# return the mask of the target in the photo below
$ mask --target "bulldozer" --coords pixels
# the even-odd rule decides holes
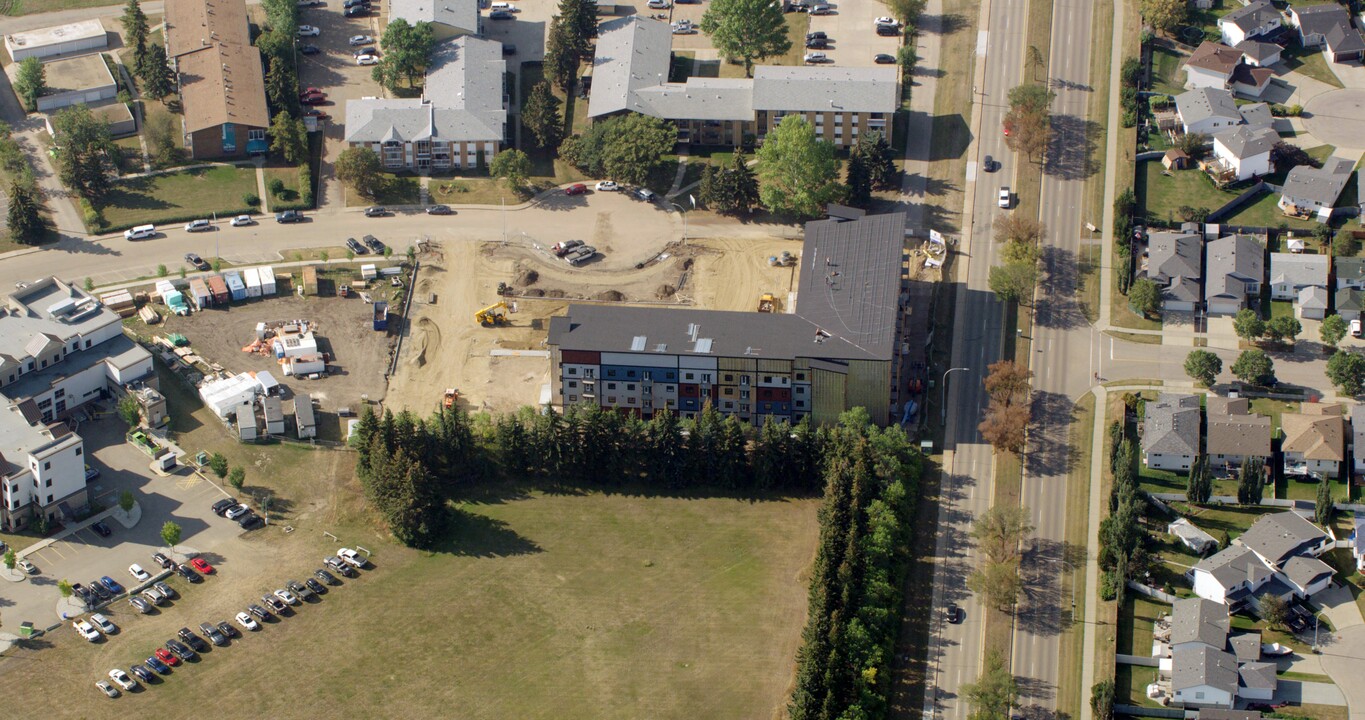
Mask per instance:
[[[508,306],[506,302],[499,302],[476,312],[475,317],[476,322],[485,327],[505,326],[509,324],[509,320],[507,316],[508,310]]]
[[[760,297],[757,310],[760,312],[771,313],[776,312],[776,300],[773,294],[769,293],[763,293]]]
[[[459,391],[454,388],[446,388],[443,394],[442,404],[445,409],[451,409],[459,398]]]

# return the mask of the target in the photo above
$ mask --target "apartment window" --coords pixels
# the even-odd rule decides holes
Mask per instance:
[[[693,380],[694,378],[694,373],[689,372],[684,374],[684,379],[689,380]]]
[[[750,412],[750,404],[740,404],[740,412],[745,413]]]
[[[8,382],[12,383],[14,382],[16,377],[13,373],[8,376]]]
[[[636,389],[636,384],[630,383],[632,384],[627,384],[626,388],[628,391],[632,391]]]
[[[706,383],[712,382],[712,375],[709,373],[701,373],[701,382]]]
[[[851,123],[854,127],[858,126],[859,122],[860,116],[856,114],[850,116]]]
[[[726,374],[724,377],[724,382],[728,383],[732,383],[734,381],[733,378],[734,376],[730,374]]]
[[[41,360],[41,368],[46,368],[48,363],[46,359]]]
[[[632,397],[629,397],[627,401],[629,405],[635,405],[636,403],[636,398]]]
[[[92,341],[88,339],[87,338],[84,342],[84,347],[87,349],[91,347],[92,343]]]
[[[595,377],[595,368],[585,368],[584,373],[585,377],[590,378]]]
[[[628,370],[627,373],[627,377],[630,378],[635,378],[637,374],[637,371],[633,370]]]
[[[403,165],[404,161],[404,149],[403,144],[395,141],[392,141],[383,143],[383,158],[385,166],[390,167],[399,167]]]
[[[676,404],[676,401],[672,399],[668,399],[667,401],[666,399],[666,407],[670,408],[674,408]]]
[[[607,402],[614,405],[617,401],[616,397],[612,396],[608,396],[607,398]]]
[[[763,376],[763,381],[765,384],[774,382],[773,381],[773,377],[771,376]]]
[[[568,398],[569,402],[575,402],[579,399],[577,395],[569,395]]]
[[[44,487],[50,488],[52,485],[52,478],[47,478],[44,483]]]
[[[63,398],[65,395],[65,389],[57,389],[54,393],[54,398],[59,399]]]
[[[608,383],[607,384],[607,389],[610,390],[615,390],[618,383],[610,382]]]
[[[750,398],[750,392],[752,391],[746,390],[742,390],[740,394],[741,399],[746,400]]]
[[[750,377],[746,375],[740,377],[740,386],[748,386],[750,383]]]
[[[50,505],[53,501],[54,500],[54,496],[48,493],[46,503]]]
[[[577,388],[577,382],[575,381],[570,381],[567,383],[567,387],[572,388]]]
[[[75,453],[75,455],[79,457],[83,454],[83,448],[79,447],[77,447]]]
[[[571,376],[577,375],[578,373],[578,368],[569,368],[567,374]]]
[[[39,409],[42,409],[50,407],[52,403],[52,399],[45,399],[36,404]]]
[[[834,124],[842,124],[843,120],[843,115],[839,113],[835,113],[833,117]]]
[[[27,370],[30,371],[30,372],[34,370],[34,362],[30,360],[27,364]]]
[[[671,393],[676,391],[676,387],[675,386],[670,384],[665,386],[665,392]]]
[[[45,461],[43,466],[43,470],[45,471],[50,470],[51,465],[50,461]]]
[[[263,129],[250,129],[248,132],[248,140],[266,140],[266,131]]]

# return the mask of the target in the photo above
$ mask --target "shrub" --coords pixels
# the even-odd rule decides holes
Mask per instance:
[[[91,229],[102,229],[107,226],[107,222],[100,210],[96,208],[85,198],[78,198],[78,202],[84,224]]]
[[[307,162],[299,166],[299,176],[298,185],[300,189],[301,200],[303,205],[309,208],[314,207],[314,192],[311,173],[311,167]]]
[[[283,181],[279,178],[274,178],[269,181],[268,186],[269,193],[273,196],[279,196],[284,192],[285,188]]]
[[[1121,121],[1124,128],[1131,128],[1136,126],[1137,122],[1137,115],[1135,111],[1123,110]]]
[[[259,197],[254,193],[248,193],[243,196],[243,201],[247,206],[254,207],[258,206],[261,202]]]

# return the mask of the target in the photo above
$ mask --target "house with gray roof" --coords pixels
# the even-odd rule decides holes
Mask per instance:
[[[1199,280],[1202,276],[1203,260],[1203,245],[1201,237],[1197,234],[1174,232],[1153,232],[1148,237],[1148,255],[1145,275],[1162,287],[1163,308],[1167,310],[1193,311],[1200,301]]]
[[[1348,288],[1335,291],[1335,303],[1336,313],[1348,322],[1361,318],[1362,310],[1365,310],[1365,290]]]
[[[1207,312],[1211,315],[1234,315],[1254,299],[1258,301],[1262,284],[1265,280],[1265,248],[1254,237],[1247,235],[1229,235],[1211,241],[1206,245],[1205,300]]]
[[[346,101],[345,141],[352,147],[367,147],[373,149],[386,169],[422,172],[486,166],[500,150],[506,138],[507,104],[503,81],[506,68],[501,42],[463,35],[454,40],[436,45],[428,65],[424,94],[419,98],[365,98]]]
[[[1335,257],[1334,266],[1336,280],[1335,289],[1355,288],[1360,289],[1365,288],[1365,258],[1351,257]]]
[[[1267,699],[1274,694],[1276,679],[1276,664],[1261,661],[1261,637],[1259,633],[1241,633],[1230,635],[1229,609],[1225,604],[1201,598],[1176,600],[1169,621],[1169,637],[1159,621],[1154,631],[1154,655],[1158,655],[1158,677],[1170,679],[1171,704],[1188,708],[1210,707],[1230,708],[1239,700]]]
[[[1200,421],[1201,417],[1199,397],[1190,394],[1160,393],[1155,400],[1147,403],[1142,435],[1143,463],[1152,469],[1188,472],[1194,460],[1200,453]]]
[[[1328,308],[1329,294],[1326,288],[1315,286],[1300,289],[1295,304],[1296,313],[1302,318],[1311,319],[1324,319]]]
[[[389,24],[398,19],[403,19],[411,25],[421,22],[431,23],[433,34],[438,42],[451,38],[466,35],[478,35],[481,31],[481,17],[479,11],[479,0],[388,0]]]
[[[1353,541],[1352,552],[1354,558],[1359,572],[1365,573],[1365,516],[1359,515],[1354,515],[1352,523],[1352,539]]]
[[[1188,572],[1195,594],[1199,597],[1226,605],[1234,611],[1248,604],[1252,597],[1267,587],[1275,577],[1275,571],[1250,549],[1237,544],[1232,544],[1219,552],[1200,561]],[[1282,592],[1288,594],[1290,589],[1285,587]]]
[[[1281,573],[1286,581],[1294,587],[1300,597],[1309,597],[1329,587],[1335,572],[1332,566],[1317,558],[1296,556],[1287,560],[1282,567]]]
[[[1276,44],[1254,40],[1246,40],[1233,46],[1242,53],[1244,59],[1248,64],[1258,67],[1270,67],[1281,60],[1282,48]]]
[[[1227,607],[1223,604],[1196,597],[1182,599],[1175,602],[1172,609],[1170,645],[1173,650],[1188,644],[1204,644],[1219,648],[1225,645],[1230,627],[1230,618]]]
[[[1188,573],[1196,596],[1227,605],[1233,612],[1244,607],[1259,612],[1261,599],[1269,595],[1288,601],[1307,598],[1330,586],[1334,573],[1333,568],[1317,558],[1334,544],[1330,535],[1294,512],[1264,514],[1225,549],[1195,565]]]
[[[1328,256],[1297,253],[1286,253],[1276,252],[1270,254],[1270,282],[1272,299],[1297,302],[1303,289],[1313,287],[1326,288],[1328,284],[1329,260]]]
[[[1237,694],[1240,699],[1269,701],[1273,699],[1277,686],[1277,664],[1272,662],[1243,662],[1238,665],[1239,686]]]
[[[1226,129],[1230,129],[1240,125],[1247,125],[1253,128],[1270,127],[1274,123],[1267,104],[1261,103],[1238,106],[1231,91],[1221,88],[1199,87],[1176,96],[1176,108],[1185,133],[1203,133],[1211,136]]]
[[[1260,38],[1267,39],[1273,37],[1283,26],[1282,16],[1268,0],[1256,0],[1245,6],[1232,11],[1217,20],[1217,24],[1224,44],[1234,46],[1246,40]]]
[[[1311,217],[1321,222],[1329,221],[1341,195],[1354,170],[1354,162],[1343,158],[1331,157],[1326,160],[1321,168],[1304,165],[1297,166],[1290,170],[1284,184],[1277,205],[1286,215]]]
[[[1173,653],[1171,684],[1173,705],[1189,708],[1214,707],[1231,708],[1236,700],[1239,681],[1238,666],[1234,656],[1222,649],[1203,644],[1196,644],[1180,652]]]
[[[1250,549],[1272,567],[1281,567],[1292,558],[1302,556],[1315,558],[1327,550],[1332,540],[1331,536],[1308,520],[1294,512],[1287,511],[1262,515],[1241,535],[1234,542]]]
[[[1365,405],[1357,404],[1352,406],[1350,413],[1352,451],[1354,458],[1353,467],[1355,474],[1360,475],[1365,474]]]
[[[1241,466],[1247,459],[1255,457],[1267,461],[1271,455],[1272,428],[1270,417],[1251,413],[1248,398],[1229,398],[1210,395],[1206,402],[1207,417],[1206,456],[1211,469],[1221,471],[1230,471]]]
[[[1215,159],[1209,170],[1220,183],[1246,180],[1274,172],[1271,160],[1271,151],[1280,138],[1272,127],[1253,127],[1245,125],[1241,125],[1218,133],[1213,138],[1213,154]]]
[[[1261,636],[1259,632],[1250,632],[1227,636],[1227,650],[1232,653],[1239,663],[1256,662],[1260,660],[1262,652]],[[1218,605],[1226,614],[1226,606]]]
[[[1301,45],[1308,48],[1323,47],[1327,59],[1332,62],[1346,62],[1360,59],[1365,50],[1365,40],[1352,24],[1351,17],[1346,8],[1333,2],[1308,6],[1291,5],[1289,9],[1290,20],[1297,30]]]
[[[892,66],[858,67],[822,66],[756,66],[752,78],[692,78],[680,83],[669,82],[672,36],[669,23],[634,15],[601,23],[593,61],[593,84],[588,114],[596,120],[625,112],[635,112],[671,121],[679,128],[679,141],[708,145],[740,146],[748,135],[760,139],[787,116],[800,115],[812,124],[819,136],[837,146],[852,146],[861,134],[886,131],[899,102],[898,70]]]

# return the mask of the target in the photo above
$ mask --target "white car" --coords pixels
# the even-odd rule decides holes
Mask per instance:
[[[252,618],[250,614],[246,612],[239,612],[236,616],[236,621],[240,626],[249,631],[255,631],[260,627],[256,620]]]
[[[595,186],[595,190],[603,192],[613,192],[619,190],[618,184],[613,181],[600,181]]]
[[[209,220],[205,219],[201,219],[192,221],[186,224],[184,228],[186,232],[199,232],[211,230],[212,226]]]
[[[686,35],[697,34],[697,29],[689,23],[676,23],[672,25],[672,35]]]
[[[98,613],[90,615],[90,621],[101,630],[104,634],[112,634],[118,631],[118,627],[106,617]]]
[[[315,37],[320,35],[320,29],[314,26],[308,25],[300,25],[296,34],[300,37]]]
[[[115,668],[109,671],[108,676],[116,683],[125,690],[131,691],[137,687],[137,683],[123,670]]]
[[[138,564],[131,564],[128,569],[129,573],[137,580],[140,582],[144,582],[150,579],[151,575]]]
[[[235,520],[249,511],[249,508],[243,504],[239,504],[227,510],[224,514],[225,517],[230,520]]]
[[[879,17],[874,20],[874,26],[887,26],[898,27],[900,26],[900,22],[890,17]]]
[[[367,558],[362,556],[354,550],[347,548],[342,548],[337,551],[337,556],[350,565],[357,568],[364,568],[368,562]]]
[[[380,59],[373,55],[361,55],[356,58],[356,64],[360,66],[368,66],[377,65]]]
[[[255,224],[255,220],[249,215],[240,215],[232,218],[231,225],[234,227],[249,226]]]
[[[671,2],[668,0],[648,0],[647,5],[649,8],[656,9],[667,9],[671,7]]]
[[[90,642],[95,642],[100,638],[100,634],[88,622],[78,619],[72,622],[72,627],[85,639]]]
[[[288,605],[299,605],[299,600],[295,595],[286,589],[279,589],[273,592],[273,595]]]
[[[822,52],[810,52],[805,54],[803,60],[807,63],[825,63],[828,59],[826,54]]]
[[[352,36],[348,41],[350,46],[359,46],[374,43],[375,41],[373,37],[365,35]]]
[[[18,563],[18,567],[26,573],[31,575],[39,573],[37,567],[28,560],[20,560]]]
[[[1011,192],[1009,187],[1001,187],[999,191],[998,200],[998,207],[1009,209],[1011,205]]]
[[[108,698],[116,698],[120,696],[121,692],[107,681],[101,680],[95,683],[96,687],[102,691]]]

